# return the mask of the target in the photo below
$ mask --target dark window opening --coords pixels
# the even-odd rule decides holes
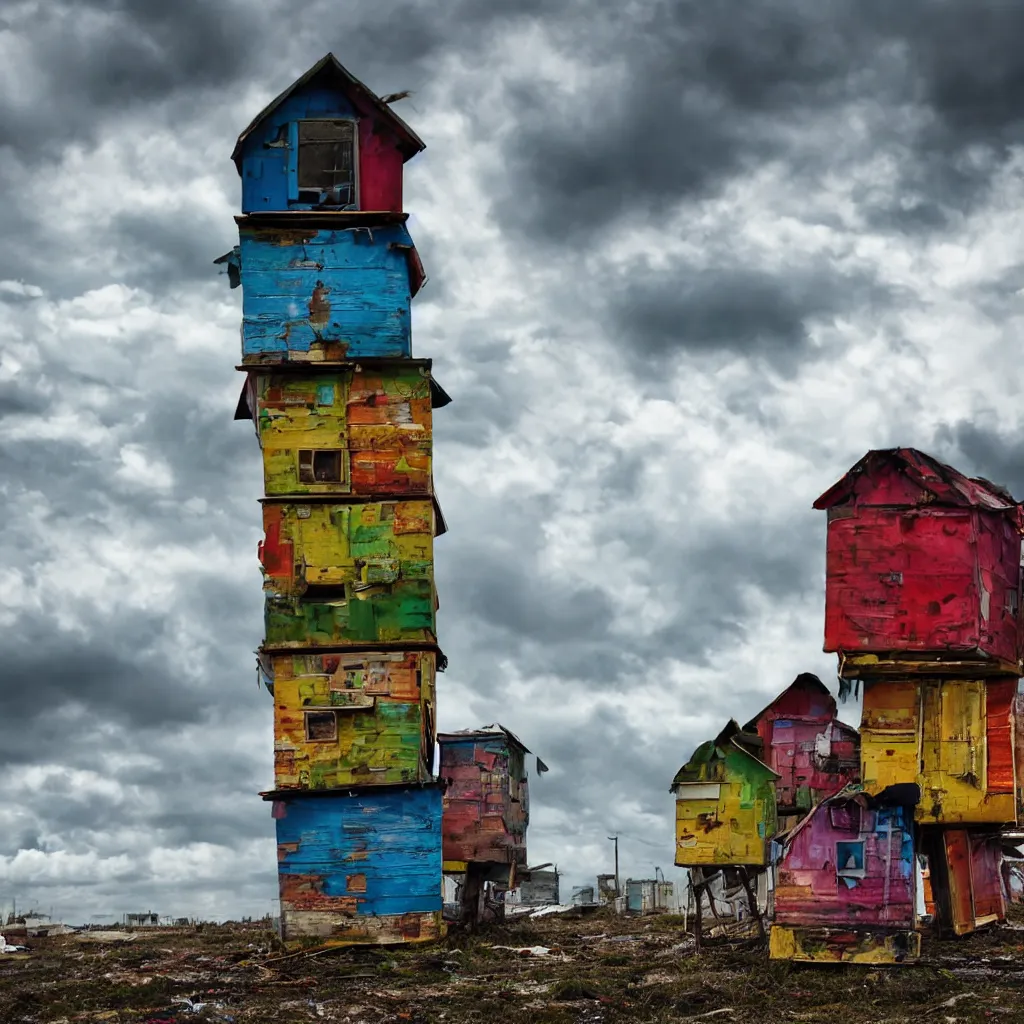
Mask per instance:
[[[340,450],[299,450],[298,454],[299,464],[299,481],[305,483],[337,483],[342,481],[342,463]]]
[[[334,712],[324,712],[305,712],[305,722],[306,740],[311,741],[334,741],[337,737],[337,718]]]
[[[307,584],[306,588],[302,595],[303,600],[314,603],[322,603],[345,600],[347,596],[347,591],[344,584]]]
[[[297,187],[299,200],[310,204],[347,207],[356,205],[355,144],[355,126],[353,121],[309,120],[298,122]]]
[[[836,842],[836,872],[838,877],[842,878],[846,877],[859,878],[865,875],[865,844],[861,841],[855,842]]]

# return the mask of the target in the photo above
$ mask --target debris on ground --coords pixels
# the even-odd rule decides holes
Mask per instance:
[[[454,929],[443,943],[409,947],[285,949],[273,933],[243,924],[106,933],[120,938],[81,942],[89,932],[33,940],[31,952],[0,956],[0,1023],[5,1024],[272,1024],[302,1022],[364,1024],[662,1024],[692,1021],[696,1024],[866,1024],[870,1022],[1024,1022],[1024,937],[1018,929],[996,927],[959,940],[929,940],[927,960],[903,967],[814,966],[768,961],[765,950],[738,945],[709,948],[698,955],[681,921],[667,916],[633,917],[602,911],[505,922],[469,933]]]

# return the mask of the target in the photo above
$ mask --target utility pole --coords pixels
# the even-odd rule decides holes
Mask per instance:
[[[611,837],[607,837],[609,840],[614,842],[615,872],[615,883],[616,897],[621,896],[619,876],[619,863],[618,840],[618,835]]]

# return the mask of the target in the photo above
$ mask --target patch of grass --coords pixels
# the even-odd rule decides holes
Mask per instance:
[[[604,993],[600,987],[591,980],[583,978],[572,978],[559,981],[554,983],[549,990],[548,998],[554,1001],[565,1002],[581,1000],[598,1000]]]

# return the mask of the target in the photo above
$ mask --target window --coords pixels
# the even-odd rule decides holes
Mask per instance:
[[[836,872],[838,878],[863,878],[865,874],[864,863],[864,849],[865,845],[863,841],[854,842],[836,842]]]
[[[348,207],[356,205],[355,123],[350,120],[305,120],[297,123],[296,181],[298,201],[309,204]]]
[[[836,802],[829,805],[829,820],[831,827],[838,831],[860,833],[860,806],[854,801]]]
[[[299,450],[298,454],[299,468],[299,480],[303,483],[337,483],[342,481],[342,463],[340,450]]]
[[[305,712],[305,728],[307,741],[332,741],[337,739],[337,717],[333,711]]]

